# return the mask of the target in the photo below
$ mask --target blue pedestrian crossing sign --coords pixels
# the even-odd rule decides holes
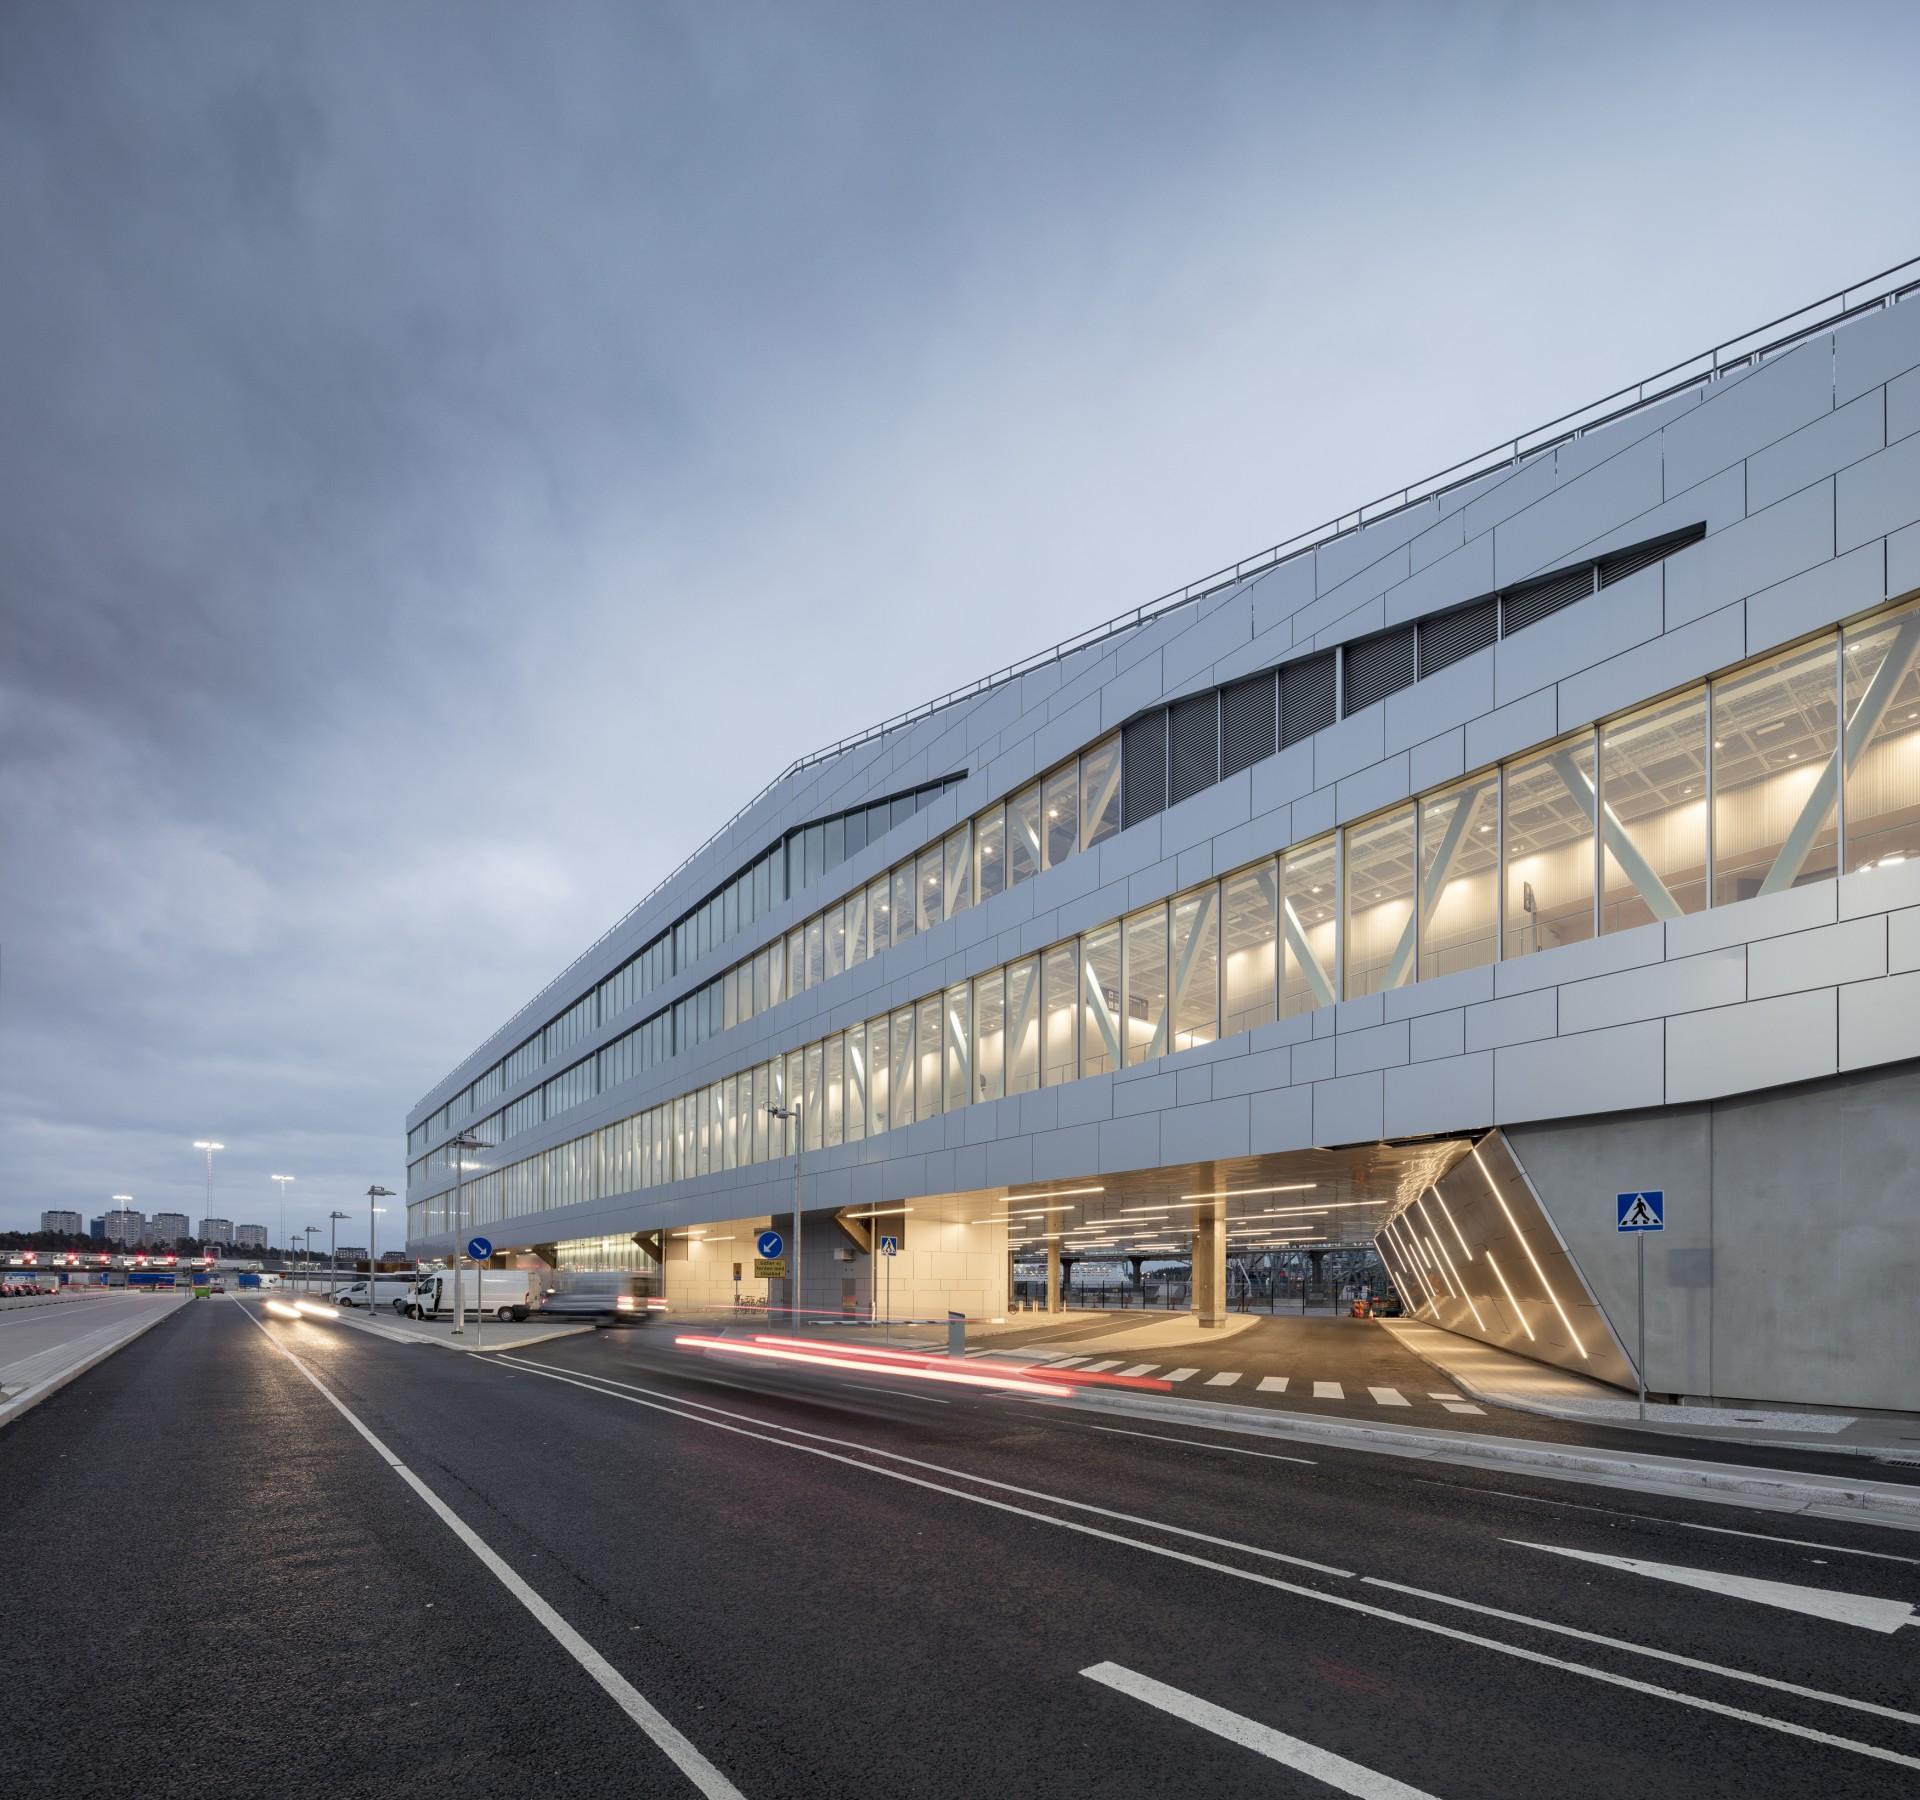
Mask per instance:
[[[479,1262],[489,1260],[494,1251],[490,1240],[480,1236],[476,1236],[468,1242],[467,1253],[472,1260]]]
[[[1616,1228],[1618,1232],[1658,1232],[1664,1230],[1664,1192],[1660,1190],[1633,1191],[1616,1194],[1617,1214]]]
[[[776,1259],[782,1256],[784,1248],[783,1236],[777,1231],[769,1229],[760,1233],[756,1241],[757,1255],[763,1259]]]
[[[886,1234],[880,1238],[880,1254],[885,1257],[892,1257],[898,1254],[898,1239],[896,1235]]]

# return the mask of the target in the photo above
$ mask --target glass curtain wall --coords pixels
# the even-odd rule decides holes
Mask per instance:
[[[1421,937],[1417,970],[1421,979],[1479,967],[1495,960],[1498,944],[1499,777],[1495,770],[1419,803]]]
[[[1846,632],[1844,659],[1847,770],[1844,795],[1848,870],[1893,866],[1920,857],[1920,607],[1909,606],[1896,614]]]

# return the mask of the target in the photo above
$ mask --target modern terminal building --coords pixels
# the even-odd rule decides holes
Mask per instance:
[[[792,765],[417,1105],[408,1117],[408,1248],[446,1256],[472,1232],[562,1266],[659,1267],[673,1303],[800,1302],[808,1310],[926,1315],[1004,1312],[1015,1258],[1192,1258],[1194,1309],[1217,1320],[1242,1252],[1372,1246],[1412,1311],[1447,1329],[1629,1386],[1638,1334],[1635,1239],[1618,1231],[1619,1195],[1658,1190],[1665,1222],[1646,1254],[1646,1381],[1657,1394],[1920,1408],[1920,299],[1908,268],[1744,339]],[[756,1273],[758,1232],[789,1223],[797,1192],[804,1225],[784,1264]]]

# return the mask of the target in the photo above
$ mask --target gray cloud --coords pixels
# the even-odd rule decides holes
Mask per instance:
[[[988,669],[1905,252],[1916,155],[1899,132],[1915,25],[1899,8],[1783,10],[1216,6],[999,8],[27,4],[0,14],[0,392],[0,820],[0,1226],[131,1190],[144,1208],[201,1208],[194,1136],[225,1139],[217,1212],[268,1218],[270,1169],[291,1168],[306,1215],[401,1172],[404,1108],[793,754]]]

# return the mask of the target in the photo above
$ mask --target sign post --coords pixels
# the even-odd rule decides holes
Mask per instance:
[[[485,1308],[484,1284],[482,1270],[494,1251],[490,1240],[476,1235],[467,1245],[467,1253],[475,1265],[476,1305],[476,1352],[482,1347],[482,1324]]]
[[[891,1318],[891,1275],[892,1261],[898,1254],[898,1237],[894,1234],[883,1234],[880,1239],[880,1251],[882,1258],[886,1260],[885,1298],[886,1322],[890,1330]]]
[[[1664,1230],[1664,1190],[1642,1190],[1616,1193],[1616,1229],[1618,1233],[1632,1233],[1636,1238],[1637,1284],[1637,1339],[1636,1370],[1638,1385],[1639,1421],[1646,1421],[1645,1308],[1645,1246],[1647,1234]]]

